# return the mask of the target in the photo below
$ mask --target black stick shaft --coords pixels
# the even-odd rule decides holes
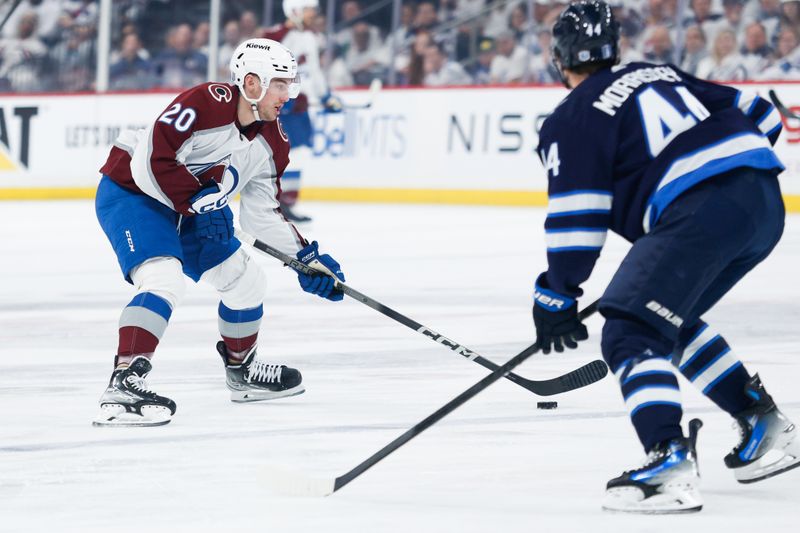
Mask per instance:
[[[511,370],[539,350],[539,345],[535,343],[523,351],[441,407],[364,461],[345,474],[336,478],[334,486],[334,492],[343,487],[383,459],[465,403],[505,375]]]
[[[459,344],[403,314],[385,305],[341,282],[337,282],[337,287],[350,297],[442,345],[446,346],[456,353],[479,364],[485,368],[494,371],[498,370],[500,366],[464,346]],[[294,270],[308,274],[319,273],[315,269],[261,241],[237,229],[236,234],[239,239],[267,254],[278,259]],[[513,373],[506,373],[503,377],[536,394],[541,394],[536,382]],[[595,312],[599,301],[595,301],[584,309],[579,315],[582,320]]]

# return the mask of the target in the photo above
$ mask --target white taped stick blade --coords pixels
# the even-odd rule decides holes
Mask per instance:
[[[281,467],[268,465],[261,468],[261,476],[264,481],[266,486],[276,495],[297,497],[314,498],[320,498],[333,494],[336,480],[331,478],[323,479],[310,478],[301,474],[296,471],[291,471]]]
[[[240,241],[245,243],[251,246],[253,246],[255,242],[255,238],[242,230],[236,227],[235,231],[235,235]]]

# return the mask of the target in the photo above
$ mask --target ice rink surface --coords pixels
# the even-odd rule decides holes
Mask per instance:
[[[301,292],[294,275],[271,258],[259,258],[270,278],[259,350],[261,358],[301,368],[308,391],[304,395],[271,403],[231,404],[217,353],[216,298],[210,287],[192,285],[183,304],[176,310],[155,359],[150,387],[178,402],[174,422],[158,428],[93,428],[90,423],[111,371],[119,312],[133,296],[95,219],[91,201],[0,203],[0,514],[1,532],[225,532],[229,531],[354,532],[675,532],[796,531],[800,505],[800,469],[755,485],[738,485],[721,460],[738,439],[729,419],[682,379],[687,415],[704,419],[698,445],[706,508],[699,514],[680,516],[632,516],[605,514],[599,508],[606,481],[640,462],[642,455],[613,377],[560,397],[557,411],[536,410],[536,396],[504,379],[326,500],[288,498],[272,494],[261,472],[269,464],[316,477],[341,475],[486,374],[486,370],[353,300],[334,304]],[[541,209],[304,203],[298,209],[314,216],[313,225],[302,230],[340,261],[350,285],[500,364],[534,341],[530,307],[533,278],[545,265]],[[800,217],[789,216],[785,236],[777,250],[707,316],[753,372],[759,371],[770,393],[789,416],[800,422],[800,308],[797,275],[800,258]],[[534,356],[517,370],[524,377],[544,380],[599,357],[600,316],[588,320],[592,339],[566,355]],[[628,247],[621,239],[610,237],[582,303],[597,299]]]

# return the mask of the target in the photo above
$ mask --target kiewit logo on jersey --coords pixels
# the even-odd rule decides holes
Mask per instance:
[[[7,170],[17,170],[20,166],[27,169],[29,164],[31,129],[31,119],[38,114],[38,106],[27,107],[0,108],[0,171]],[[16,121],[18,125],[18,130],[13,130]]]

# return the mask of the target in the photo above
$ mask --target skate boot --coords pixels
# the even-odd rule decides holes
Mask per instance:
[[[800,440],[796,426],[778,409],[756,373],[745,386],[745,393],[756,402],[752,407],[739,413],[734,417],[740,433],[740,442],[724,459],[726,466],[732,469],[737,480],[741,483],[750,483],[769,478],[796,467],[800,466]]]
[[[93,422],[93,426],[157,426],[169,423],[176,410],[176,405],[173,400],[159,395],[149,389],[145,380],[152,367],[150,362],[145,356],[137,356],[127,368],[113,371],[108,387],[100,398],[100,413]]]
[[[256,359],[256,346],[252,347],[240,364],[234,365],[229,363],[227,348],[224,342],[219,341],[216,347],[225,364],[227,385],[231,392],[231,402],[246,402],[275,399],[302,394],[306,390],[302,384],[302,376],[298,370],[282,365],[272,365]]]
[[[674,439],[660,443],[648,453],[645,465],[638,469],[625,472],[620,476],[608,482],[603,506],[604,510],[630,513],[653,514],[666,514],[695,512],[701,510],[703,502],[698,489],[700,480],[696,452],[697,433],[702,424],[698,418],[689,422],[689,437]]]

